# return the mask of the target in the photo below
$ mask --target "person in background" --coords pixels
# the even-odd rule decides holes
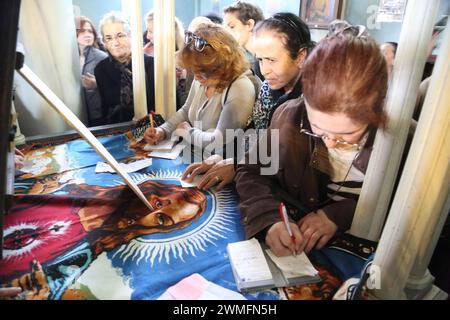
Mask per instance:
[[[214,24],[209,18],[202,16],[197,16],[199,17],[195,17],[190,23],[187,30],[188,31],[192,33],[194,33],[201,24]]]
[[[226,129],[243,129],[250,114],[256,97],[255,88],[249,77],[253,76],[249,68],[249,64],[235,39],[222,26],[201,24],[194,33],[187,32],[185,40],[186,46],[177,54],[182,66],[194,74],[194,80],[185,105],[167,120],[164,124],[157,128],[148,128],[144,136],[145,140],[151,144],[156,144],[171,137],[171,135],[176,129],[178,134],[194,145],[195,149],[202,152],[205,147],[223,140]],[[193,154],[198,156],[198,151]]]
[[[384,42],[380,47],[381,50],[385,58],[388,70],[388,75],[389,81],[392,77],[392,75],[394,64],[394,62],[397,50],[398,44],[395,42]]]
[[[356,36],[351,33],[342,32],[326,38],[319,43],[304,62],[302,75],[303,97],[285,102],[274,114],[268,133],[268,138],[277,131],[279,137],[278,172],[273,175],[262,175],[261,170],[264,166],[260,164],[248,164],[238,165],[235,181],[240,198],[240,209],[247,238],[256,237],[267,244],[277,256],[285,256],[293,253],[322,248],[337,232],[344,232],[350,228],[372,149],[377,129],[385,129],[387,121],[384,105],[388,83],[386,63],[378,44],[369,36]],[[279,208],[280,202],[284,202],[291,214],[289,221],[295,240],[291,238],[280,217]]]
[[[241,47],[243,48],[255,74],[263,81],[264,79],[259,69],[259,64],[255,56],[253,47],[252,34],[253,30],[258,22],[264,20],[264,16],[262,10],[255,5],[241,1],[237,1],[236,3],[224,8],[224,26],[236,39]]]
[[[176,70],[176,109],[179,110],[186,100],[189,92],[190,87],[187,82],[187,71],[177,65]],[[154,11],[152,10],[147,13],[145,18],[146,24],[146,37],[147,41],[144,47],[144,53],[153,56],[154,54]],[[184,31],[182,23],[176,16],[175,18],[175,52],[176,52],[182,49],[184,45]]]
[[[223,19],[217,14],[213,12],[211,12],[205,15],[204,16],[212,21],[213,23],[221,25],[223,24]]]
[[[81,81],[83,89],[84,103],[86,107],[89,127],[97,126],[106,124],[106,120],[102,117],[101,100],[100,95],[97,89],[97,83],[94,74],[94,70],[98,63],[107,57],[107,54],[99,49],[98,38],[97,33],[91,21],[86,16],[77,16],[75,20],[77,40],[80,55]]]
[[[150,10],[145,17],[146,29],[147,27],[146,33],[146,37],[147,41],[144,47],[144,53],[153,57],[154,53],[154,11]],[[184,30],[182,22],[175,16],[175,51],[182,49],[184,45]]]
[[[102,116],[108,124],[123,122],[132,120],[134,116],[134,108],[133,87],[131,61],[131,49],[130,26],[127,18],[120,13],[116,12],[108,12],[102,19],[100,23],[100,30],[102,38],[109,55],[106,59],[102,60],[95,68],[94,73],[97,80],[97,85],[102,101]],[[155,111],[154,78],[154,62],[153,57],[144,54],[144,60],[146,79],[147,112]]]
[[[291,13],[279,13],[259,23],[252,34],[256,56],[259,62],[262,73],[266,80],[262,84],[259,94],[246,128],[264,129],[268,128],[273,114],[280,105],[289,100],[297,98],[303,94],[300,79],[304,61],[307,55],[314,47],[308,26],[297,16]],[[233,158],[223,159],[218,154],[200,163],[193,163],[184,172],[182,178],[190,182],[198,175],[204,174],[198,188],[208,189],[214,186],[219,190],[227,184],[232,182],[235,174],[235,166],[238,160]]]
[[[436,52],[439,48],[439,38],[441,34],[444,30],[447,24],[448,19],[448,15],[442,17],[434,26],[432,34],[432,38],[429,47],[428,52],[428,56],[421,82],[419,89],[413,116],[414,120],[418,121],[426,96],[430,83],[435,61],[437,57]]]

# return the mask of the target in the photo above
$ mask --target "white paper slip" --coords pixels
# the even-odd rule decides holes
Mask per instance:
[[[318,271],[313,266],[304,252],[295,256],[290,255],[282,257],[278,257],[269,249],[267,249],[266,252],[272,261],[281,269],[283,273],[286,278],[292,278],[296,277],[309,276],[313,277],[317,275]]]
[[[252,238],[251,240],[232,243],[228,244],[227,248],[233,268],[237,274],[239,282],[254,282],[272,280],[272,274],[265,259],[264,254],[260,245],[256,239]]]
[[[192,182],[190,182],[183,180],[180,178],[179,180],[182,186],[182,187],[186,188],[193,187],[198,187],[203,177],[203,175],[199,175],[195,176]]]
[[[148,151],[154,150],[155,151],[168,151],[172,150],[173,147],[176,142],[175,140],[169,140],[169,139],[162,141],[156,145],[146,144],[143,149],[143,150]]]
[[[186,145],[179,144],[172,149],[173,150],[167,151],[152,151],[152,152],[148,154],[148,156],[157,158],[161,158],[165,159],[174,160],[179,156],[185,146]]]
[[[152,160],[151,158],[147,158],[145,159],[129,163],[119,163],[119,165],[123,168],[125,172],[129,173],[138,171],[144,168],[146,168],[152,165]],[[116,173],[116,172],[109,164],[102,162],[98,162],[96,167],[95,170],[96,173]]]

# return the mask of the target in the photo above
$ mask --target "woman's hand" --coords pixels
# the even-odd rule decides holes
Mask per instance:
[[[0,288],[0,297],[14,297],[18,295],[22,292],[22,289],[19,287],[7,287],[3,288]]]
[[[155,145],[162,141],[166,138],[165,131],[163,130],[164,129],[151,127],[147,129],[144,134],[144,140],[148,143],[152,145]]]
[[[320,249],[334,236],[338,229],[337,225],[328,218],[323,210],[320,209],[316,212],[312,212],[307,215],[301,219],[298,223],[299,228],[302,235],[304,239],[304,243],[301,249],[308,253],[314,248]]]
[[[145,54],[152,56],[154,55],[154,45],[152,41],[150,41],[146,43],[143,49],[143,50]]]
[[[19,149],[15,148],[15,153],[14,157],[15,165],[15,169],[21,169],[24,165],[25,157],[24,155]]]
[[[295,223],[290,222],[290,226],[293,234],[295,238],[295,242],[293,242],[291,237],[288,232],[284,223],[280,221],[271,226],[266,235],[265,242],[270,248],[273,253],[277,256],[286,256],[290,255],[294,253],[301,253],[301,248],[303,244],[303,238],[298,227]]]
[[[212,155],[206,159],[202,162],[192,163],[194,164],[189,165],[183,173],[181,179],[186,181],[188,182],[192,182],[195,177],[199,175],[203,174],[213,167],[214,165],[223,159],[220,155]]]
[[[193,128],[192,127],[189,122],[186,121],[179,123],[176,129],[179,130],[183,130],[188,131]]]
[[[199,189],[206,190],[216,185],[216,190],[220,190],[226,185],[232,182],[234,178],[235,174],[234,168],[233,159],[225,159],[227,160],[222,160],[209,169],[200,182],[198,186]]]
[[[97,86],[96,80],[95,76],[89,73],[85,73],[87,74],[81,76],[81,80],[82,84],[85,89],[95,89]]]

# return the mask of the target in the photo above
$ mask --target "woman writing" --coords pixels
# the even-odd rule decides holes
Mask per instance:
[[[367,36],[356,37],[344,31],[323,40],[308,57],[303,67],[302,80],[304,97],[289,101],[275,111],[268,134],[278,132],[280,139],[278,158],[271,158],[279,161],[279,170],[275,175],[265,176],[260,174],[261,165],[238,165],[235,181],[241,201],[240,207],[247,238],[256,237],[265,241],[275,254],[281,256],[323,247],[338,231],[343,232],[350,228],[371,152],[375,134],[378,128],[384,128],[386,123],[384,101],[387,89],[387,70],[384,58],[376,42]],[[295,216],[289,221],[296,241],[292,240],[280,218],[279,209],[280,202],[286,202]]]
[[[253,76],[249,68],[249,64],[235,39],[223,27],[216,25],[207,25],[201,24],[194,33],[187,32],[185,39],[186,46],[179,53],[180,65],[194,74],[194,81],[190,90],[189,95],[184,106],[161,126],[157,128],[148,128],[143,138],[150,144],[156,144],[170,137],[175,130],[193,145],[197,151],[211,145],[218,144],[216,150],[220,152],[223,145],[229,142],[224,139],[226,129],[235,129],[244,128],[247,120],[250,115],[255,99],[255,87],[249,77]]]

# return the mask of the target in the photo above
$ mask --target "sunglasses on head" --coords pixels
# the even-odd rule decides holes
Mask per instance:
[[[212,47],[206,40],[201,37],[198,36],[193,33],[188,31],[189,32],[185,32],[185,44],[188,45],[192,43],[194,44],[194,49],[199,52],[202,52],[205,48],[206,46],[210,46]]]

